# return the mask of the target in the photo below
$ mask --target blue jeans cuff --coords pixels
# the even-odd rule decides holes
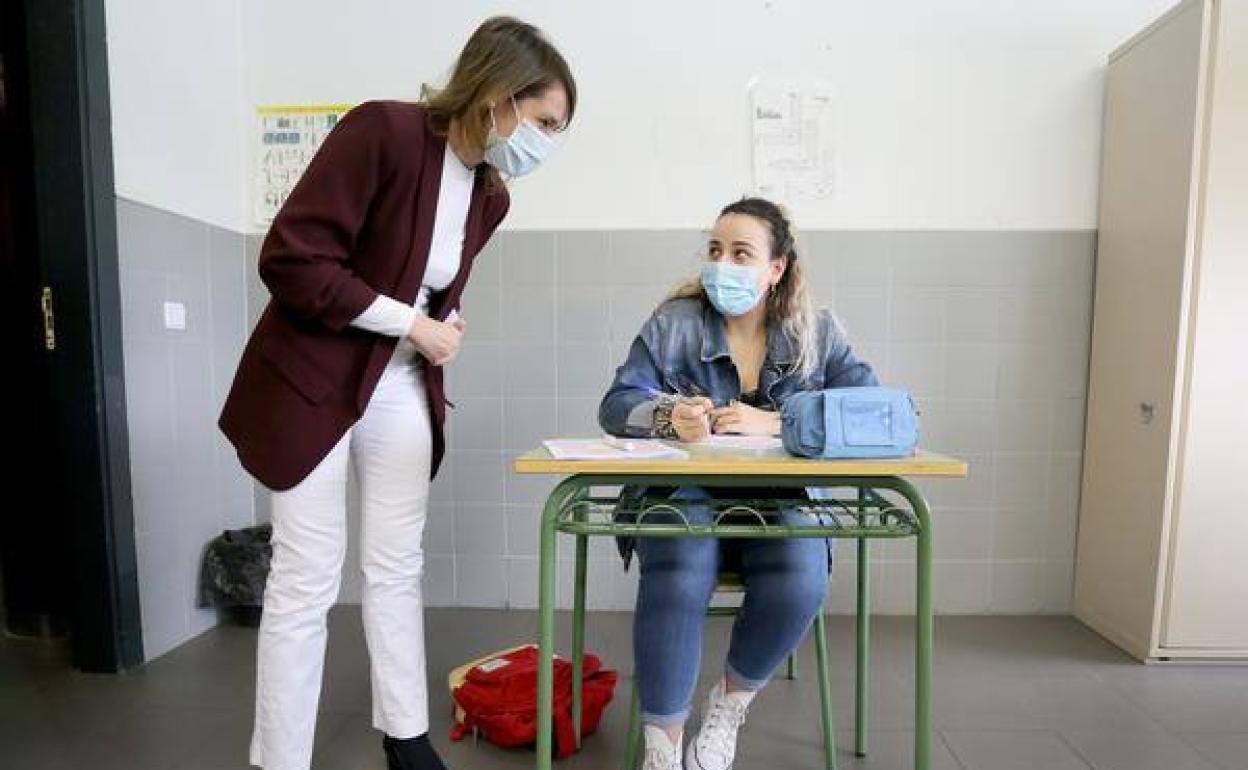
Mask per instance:
[[[728,683],[736,690],[745,690],[755,692],[759,691],[767,684],[771,677],[769,676],[762,679],[751,679],[741,674],[737,669],[732,666],[730,662],[725,662],[725,677]]]
[[[651,725],[662,729],[666,729],[682,725],[688,720],[690,709],[686,708],[681,711],[672,714],[660,715],[654,714],[642,711],[640,715],[641,721],[643,725]]]

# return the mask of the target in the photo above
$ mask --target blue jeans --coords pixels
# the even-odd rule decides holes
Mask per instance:
[[[736,689],[761,690],[780,664],[797,648],[823,603],[829,578],[828,543],[822,538],[742,539],[637,537],[635,548],[640,560],[640,580],[634,624],[635,667],[643,722],[663,727],[682,724],[688,715],[699,672],[705,615],[721,569],[741,574],[746,588],[743,603],[733,625],[724,674]],[[711,506],[695,504],[711,497],[701,488],[683,487],[670,497],[685,501],[685,515],[693,525],[712,522]],[[818,522],[811,516],[789,508],[780,513],[780,522],[796,526],[812,526]],[[675,514],[647,514],[647,523],[681,521]]]

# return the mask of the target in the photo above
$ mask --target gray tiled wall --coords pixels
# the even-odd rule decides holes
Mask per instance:
[[[242,235],[120,198],[117,207],[127,405],[144,645],[149,660],[215,624],[215,613],[195,607],[198,567],[203,544],[224,529],[245,526],[253,522],[252,485],[215,427],[216,416],[231,379],[249,326],[245,299],[247,262]],[[186,306],[186,330],[176,331],[164,328],[163,307],[169,300]]]
[[[1067,611],[1073,563],[1095,241],[1093,232],[880,232],[822,231],[804,234],[800,250],[818,302],[837,311],[859,351],[873,363],[887,382],[912,389],[921,405],[927,447],[967,457],[972,467],[970,479],[925,484],[936,514],[936,604],[943,613]],[[502,232],[481,256],[463,304],[468,333],[463,351],[448,373],[449,394],[458,407],[450,413],[450,453],[435,486],[427,543],[427,595],[431,604],[532,607],[535,602],[537,509],[554,480],[514,476],[506,470],[510,458],[552,434],[595,434],[597,401],[643,320],[679,277],[693,274],[703,234],[693,231]],[[898,614],[912,610],[913,544],[898,542],[875,547],[876,608]],[[622,571],[609,542],[596,539],[590,575],[590,606],[623,609],[632,607],[636,575]],[[838,612],[852,609],[853,548],[842,548],[829,604]],[[343,601],[359,600],[354,553],[344,580]],[[252,297],[264,297],[251,269]],[[570,576],[570,562],[561,561],[564,578]],[[253,259],[260,238],[251,237]]]
[[[819,303],[833,307],[859,350],[890,383],[911,388],[921,404],[926,446],[968,458],[971,478],[925,484],[936,513],[936,608],[947,613],[1067,611],[1072,574],[1090,322],[1094,232],[815,231],[801,237],[801,256]],[[461,356],[450,369],[450,453],[436,483],[427,537],[427,598],[432,605],[532,607],[536,601],[537,507],[553,481],[509,474],[508,459],[551,434],[594,434],[597,401],[643,320],[678,279],[694,271],[703,234],[691,231],[504,231],[481,256],[463,305],[469,333]],[[129,417],[146,651],[151,658],[210,626],[216,618],[193,605],[200,549],[219,530],[267,518],[267,495],[250,482],[214,424],[244,341],[268,297],[254,270],[261,236],[243,236],[126,200],[118,200]],[[875,546],[876,609],[901,614],[912,607],[913,544],[899,542]],[[623,572],[609,542],[595,541],[589,592],[592,607],[631,609],[637,575]],[[852,609],[853,548],[842,548],[829,604],[838,612]],[[187,305],[187,330],[164,330],[160,314],[166,299]],[[341,600],[359,601],[358,558],[352,542]],[[560,562],[565,587],[571,563]]]

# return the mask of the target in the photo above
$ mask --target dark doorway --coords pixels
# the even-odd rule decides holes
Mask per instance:
[[[11,0],[0,5],[0,261],[4,314],[4,403],[9,404],[6,500],[0,507],[0,557],[6,629],[22,634],[67,632],[74,666],[89,671],[117,671],[142,662],[133,516],[130,493],[103,0]]]

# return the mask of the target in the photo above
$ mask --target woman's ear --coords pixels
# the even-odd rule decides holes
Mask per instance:
[[[784,273],[787,269],[788,261],[787,257],[773,258],[770,262],[771,273],[769,283],[770,287],[774,288],[782,280]]]

